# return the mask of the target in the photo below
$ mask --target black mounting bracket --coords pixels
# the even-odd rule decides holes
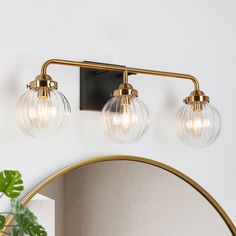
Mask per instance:
[[[122,83],[123,79],[123,72],[121,71],[111,71],[94,69],[84,68],[80,68],[80,110],[82,110],[101,111],[106,102],[111,98],[111,94],[113,90],[117,89],[120,84]],[[108,65],[109,64],[99,63],[100,64]]]

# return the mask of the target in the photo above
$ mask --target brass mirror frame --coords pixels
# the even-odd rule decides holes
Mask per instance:
[[[183,173],[171,167],[160,162],[142,157],[125,155],[114,155],[110,156],[103,156],[89,159],[84,161],[80,161],[67,167],[60,170],[46,179],[40,183],[35,187],[23,198],[21,202],[25,205],[42,189],[54,180],[61,176],[62,176],[80,167],[88,165],[94,163],[109,161],[124,160],[129,161],[133,161],[147,164],[155,166],[167,171],[178,177],[190,185],[196,190],[212,205],[222,218],[227,225],[233,236],[236,236],[236,228],[232,221],[224,210],[214,198],[202,187],[199,184]],[[6,223],[6,226],[10,224],[14,216],[8,216]]]

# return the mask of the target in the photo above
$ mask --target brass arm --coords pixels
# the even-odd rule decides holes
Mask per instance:
[[[127,67],[121,66],[111,65],[107,65],[103,64],[86,62],[78,61],[74,61],[55,59],[50,59],[43,64],[41,70],[41,74],[45,77],[47,74],[47,68],[50,64],[54,64],[72,66],[77,66],[83,68],[99,69],[103,70],[120,71],[126,71],[132,73],[146,74],[153,75],[168,77],[183,79],[191,80],[193,82],[195,91],[199,91],[199,83],[197,79],[194,76],[186,74],[170,72],[161,71],[145,69]]]

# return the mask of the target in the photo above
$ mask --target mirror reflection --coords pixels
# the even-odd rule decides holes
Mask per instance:
[[[156,235],[165,236],[175,235],[188,236],[227,236],[232,234],[224,221],[214,208],[200,193],[187,183],[175,175],[158,167],[148,164],[133,161],[123,160],[114,160],[95,163],[80,167],[56,179],[49,184],[28,203],[29,207],[33,210],[47,230],[49,236],[122,236],[152,236]]]

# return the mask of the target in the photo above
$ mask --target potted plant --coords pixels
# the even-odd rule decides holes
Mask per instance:
[[[19,236],[23,236],[27,235],[34,236],[47,236],[47,233],[43,227],[38,223],[37,218],[26,206],[22,205],[18,198],[23,190],[24,189],[23,184],[22,176],[19,171],[11,170],[0,171],[0,202],[2,197],[6,197],[10,200],[11,204],[11,212],[0,212],[0,235]],[[8,215],[12,215],[14,219],[12,225],[6,225],[6,218]]]

